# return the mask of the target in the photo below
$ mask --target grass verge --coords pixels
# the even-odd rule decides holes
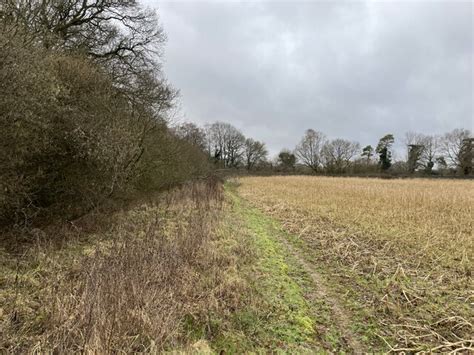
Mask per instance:
[[[46,230],[36,240],[13,247],[7,244],[6,239],[1,239],[0,290],[0,350],[10,352],[157,352],[173,350],[210,350],[207,341],[218,335],[219,329],[214,326],[213,319],[240,307],[240,295],[245,292],[245,284],[236,271],[236,264],[240,257],[218,233],[222,211],[222,187],[207,181],[188,185],[117,213],[109,218],[99,220],[105,225],[92,231],[85,222],[54,229],[58,235]]]
[[[314,284],[308,274],[286,248],[281,239],[287,237],[275,221],[249,205],[236,194],[235,185],[228,183],[225,188],[231,204],[231,212],[227,214],[231,218],[226,225],[230,234],[237,235],[244,235],[247,245],[255,252],[253,264],[244,265],[241,271],[251,286],[251,292],[245,297],[246,309],[235,313],[232,319],[231,335],[240,329],[247,340],[247,349],[242,349],[239,336],[227,336],[222,348],[229,350],[256,350],[293,352],[338,351],[346,349],[340,333],[332,320],[330,307],[326,301],[314,296]]]

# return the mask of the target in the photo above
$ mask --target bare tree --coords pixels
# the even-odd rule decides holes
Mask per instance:
[[[239,130],[234,127],[230,126],[228,132],[227,138],[226,157],[226,167],[238,167],[241,161],[240,160],[242,156],[243,152],[243,147],[245,142],[245,138],[243,134]]]
[[[197,147],[204,151],[206,150],[206,134],[204,130],[195,124],[191,122],[185,122],[174,129],[175,134],[180,138]]]
[[[413,173],[416,169],[423,168],[426,173],[431,173],[439,153],[439,144],[440,138],[435,135],[426,135],[413,132],[408,132],[405,136],[405,142],[407,145],[408,153],[407,162],[409,171]]]
[[[424,148],[423,141],[423,135],[412,131],[405,133],[405,136],[403,140],[406,146],[406,164],[408,172],[413,174],[421,165],[421,159]]]
[[[0,20],[15,24],[16,27],[24,27],[44,48],[73,50],[85,53],[90,57],[105,65],[114,76],[119,77],[134,75],[145,70],[154,70],[158,67],[157,59],[161,53],[161,46],[167,38],[158,23],[156,12],[142,8],[136,0],[4,0],[0,12]]]
[[[302,163],[310,168],[315,172],[320,168],[322,161],[321,151],[326,140],[324,133],[319,132],[312,129],[308,129],[298,145],[296,146],[295,153],[296,157],[301,160]]]
[[[236,128],[228,123],[220,122],[215,122],[207,127],[208,150],[210,157],[214,159],[216,163],[221,161],[225,168],[231,167],[237,167],[240,162],[240,159],[243,153],[243,149],[245,141],[244,135]]]
[[[257,165],[266,161],[268,153],[264,143],[254,140],[248,137],[245,141],[243,156],[246,166],[247,170],[250,170]]]
[[[434,166],[439,153],[439,137],[435,135],[425,135],[422,139],[423,150],[420,162],[424,169],[426,173],[430,174]]]
[[[421,165],[421,160],[424,150],[424,145],[420,144],[409,144],[408,147],[408,153],[407,166],[408,172],[413,174]]]
[[[214,161],[216,163],[224,160],[226,145],[226,123],[220,122],[216,122],[206,126],[207,148],[209,155]]]
[[[336,139],[326,143],[323,147],[322,152],[323,160],[326,170],[330,172],[334,172],[341,173],[345,171],[350,164],[352,158],[357,155],[360,150],[360,145],[356,142],[352,142],[342,139]]]
[[[471,132],[466,129],[456,129],[442,136],[440,140],[440,152],[444,157],[448,165],[453,168],[457,170],[463,170],[463,146],[466,144],[464,140],[471,138]]]
[[[410,147],[411,146],[423,145],[423,141],[424,137],[422,134],[415,132],[410,131],[406,133],[405,134],[405,138],[404,136],[403,142],[405,145],[407,150],[406,151],[406,157],[407,161],[409,159]]]

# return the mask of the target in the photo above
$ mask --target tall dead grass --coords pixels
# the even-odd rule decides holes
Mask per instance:
[[[474,333],[472,299],[474,292],[472,285],[472,271],[474,267],[474,239],[472,233],[472,203],[474,195],[474,181],[434,180],[388,180],[357,178],[296,177],[242,178],[240,190],[242,195],[282,222],[285,229],[300,237],[309,248],[311,258],[316,264],[326,266],[331,274],[341,282],[347,290],[352,289],[359,295],[359,301],[369,310],[373,311],[380,328],[379,336],[386,340],[392,350],[417,351],[421,350],[450,351],[472,350]]]
[[[20,270],[13,265],[2,270],[2,285],[11,290],[0,295],[6,303],[1,308],[5,318],[1,324],[2,349],[12,351],[57,351],[61,353],[75,351],[100,352],[152,352],[170,349],[184,349],[205,334],[208,339],[213,337],[210,321],[214,314],[221,314],[238,305],[243,285],[232,271],[237,260],[225,248],[225,244],[218,232],[223,200],[222,184],[215,180],[206,180],[198,183],[187,184],[164,195],[154,202],[148,202],[114,216],[113,227],[103,234],[90,236],[87,242],[70,242],[55,251],[44,245],[39,245],[24,256]],[[15,292],[14,285],[19,276],[21,280]]]

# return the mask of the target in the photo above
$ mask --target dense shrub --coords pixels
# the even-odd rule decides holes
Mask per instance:
[[[205,153],[197,147],[177,137],[169,131],[166,127],[161,127],[147,137],[144,143],[146,148],[143,155],[139,169],[139,175],[136,181],[136,188],[140,191],[146,191],[161,190],[197,177],[205,175],[209,172],[210,166]]]
[[[146,74],[126,88],[117,86],[100,66],[79,53],[67,53],[34,47],[28,48],[4,38],[0,61],[0,129],[2,133],[0,156],[0,224],[28,225],[39,215],[53,214],[72,218],[97,205],[105,198],[134,189],[147,190],[166,187],[204,173],[206,166],[206,157],[199,149],[177,138],[169,131],[163,118],[163,111],[171,106],[170,99],[174,94],[165,86],[146,86]],[[139,92],[148,88],[148,93]]]

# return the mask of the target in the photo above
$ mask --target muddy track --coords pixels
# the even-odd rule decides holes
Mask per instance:
[[[350,323],[351,315],[338,301],[335,297],[329,290],[322,276],[309,264],[295,247],[282,236],[278,240],[286,247],[290,254],[301,266],[310,278],[313,284],[311,296],[319,300],[324,300],[330,307],[334,323],[339,331],[347,347],[354,353],[360,354],[366,352],[365,347],[357,340],[357,336],[351,331]]]

